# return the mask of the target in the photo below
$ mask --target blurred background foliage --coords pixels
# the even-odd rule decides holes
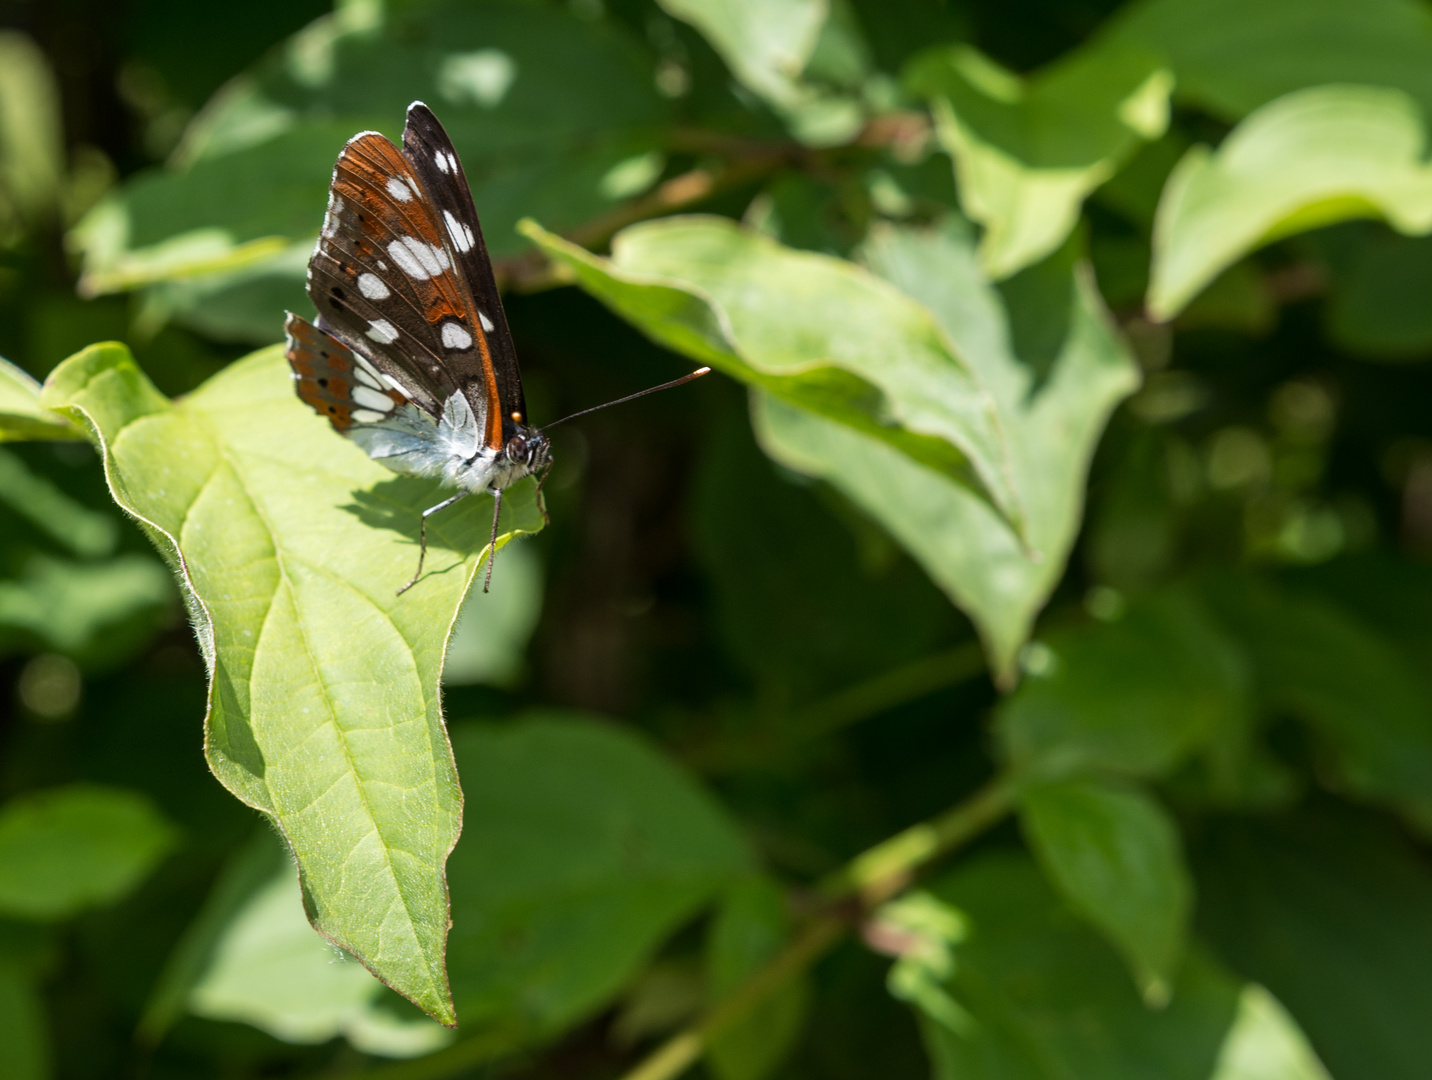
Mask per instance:
[[[743,988],[793,941],[798,959],[712,1032],[698,1069],[720,1080],[872,1077],[1251,1080],[1414,1080],[1432,1057],[1432,630],[1432,312],[1431,11],[1422,0],[872,0],[246,3],[8,1],[0,38],[0,615],[0,1077],[618,1077]],[[688,354],[736,375],[598,415],[557,433],[549,529],[500,555],[492,594],[467,605],[446,663],[445,706],[466,795],[466,829],[451,859],[450,972],[461,1028],[442,1030],[311,931],[283,848],[204,768],[205,668],[167,568],[109,497],[96,453],[35,399],[35,380],[92,341],[123,340],[163,392],[182,395],[281,332],[282,309],[310,310],[301,285],[336,151],[360,128],[396,134],[412,98],[434,104],[462,154],[505,293],[534,416],[553,417],[673,376]],[[650,1062],[643,1080],[678,1075],[671,1057]]]

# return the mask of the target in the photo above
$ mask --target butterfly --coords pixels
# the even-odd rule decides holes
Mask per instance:
[[[307,271],[307,292],[318,313],[313,323],[289,312],[285,324],[287,351],[298,397],[380,463],[396,473],[436,478],[456,492],[421,513],[418,568],[399,595],[422,577],[428,518],[471,494],[486,491],[495,499],[484,592],[490,585],[503,490],[538,472],[538,501],[546,518],[540,490],[553,461],[547,430],[529,425],[517,356],[474,205],[460,160],[440,122],[425,104],[415,101],[407,110],[401,149],[378,132],[365,131],[348,140],[335,165],[324,223]],[[595,408],[602,408],[687,382],[710,371],[703,368],[686,376]],[[594,411],[588,408],[557,423]]]

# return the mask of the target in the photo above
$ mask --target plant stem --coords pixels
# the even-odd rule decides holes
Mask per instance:
[[[722,772],[759,763],[904,704],[967,681],[986,671],[983,650],[978,642],[968,642],[876,676],[798,710],[777,730],[744,738],[725,740],[713,739],[681,753],[685,762],[705,772]]]
[[[864,911],[901,891],[919,869],[966,842],[1003,818],[1013,807],[1014,786],[1007,776],[999,776],[967,799],[929,821],[913,826],[861,854],[819,886],[824,908],[786,948],[704,1018],[666,1041],[621,1080],[674,1080],[701,1057],[712,1038],[741,1019],[787,981],[811,965],[837,943],[857,920],[840,911],[841,903],[857,897]]]

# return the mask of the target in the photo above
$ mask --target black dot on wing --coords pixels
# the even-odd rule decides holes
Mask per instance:
[[[333,285],[330,290],[331,295],[337,300],[340,301],[346,299],[346,295],[342,288]]]
[[[345,306],[339,300],[335,299],[331,301],[332,309],[340,312],[345,310]]]
[[[328,380],[325,376],[317,380],[319,386],[327,388],[328,384]]]

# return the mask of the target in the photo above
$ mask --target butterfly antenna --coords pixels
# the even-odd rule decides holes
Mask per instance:
[[[679,386],[709,373],[712,369],[708,367],[703,367],[682,377],[606,403],[586,409],[562,418],[539,429],[543,433],[558,425],[579,417],[613,406],[622,404],[650,394]]]

